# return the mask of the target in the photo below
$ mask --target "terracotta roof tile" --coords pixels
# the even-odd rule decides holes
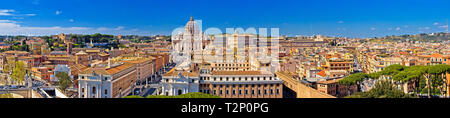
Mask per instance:
[[[323,70],[320,72],[316,74],[319,75],[323,77],[327,76],[326,75],[325,70]]]

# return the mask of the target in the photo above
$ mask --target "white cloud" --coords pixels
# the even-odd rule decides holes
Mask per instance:
[[[440,24],[437,22],[436,22],[432,24],[435,25],[435,26]]]
[[[25,16],[36,16],[36,14],[25,14]]]
[[[345,22],[343,21],[338,21],[337,23],[341,24]]]
[[[12,23],[15,23],[15,21],[7,20],[0,20],[0,23],[10,23],[8,22]]]
[[[431,28],[429,27],[420,27],[417,29],[422,30],[429,30]]]
[[[8,28],[14,28],[19,27],[21,26],[17,25],[15,21],[5,20],[0,20],[0,31],[4,30],[8,30]]]
[[[122,26],[118,26],[118,27],[113,30],[123,30],[125,28]]]
[[[104,31],[111,30],[109,28],[101,27],[97,28],[96,30],[100,31]]]
[[[10,16],[15,17],[30,16],[36,16],[36,14],[14,14],[16,11],[12,9],[0,9],[0,16]]]
[[[0,12],[0,16],[6,16],[13,15],[11,13]]]
[[[102,27],[98,28],[90,27],[64,27],[58,26],[44,27],[40,27],[22,26],[16,22],[15,21],[7,20],[0,20],[0,35],[52,35],[61,33],[65,33],[86,34],[96,33],[115,34],[130,34],[134,32],[130,31],[125,31],[123,26],[119,26],[115,28],[110,28]]]
[[[11,9],[0,9],[0,12],[15,12],[15,10]]]
[[[57,10],[55,14],[58,15],[62,14],[62,11]]]
[[[7,16],[14,15],[11,13],[16,11],[15,10],[9,9],[0,9],[0,16]]]
[[[389,32],[390,31],[394,28],[388,28]]]
[[[446,25],[442,25],[444,26],[439,26],[439,28],[447,28],[449,26]]]
[[[373,31],[377,29],[373,27],[369,29]]]
[[[69,19],[69,22],[74,22],[74,19]]]
[[[399,31],[400,30],[402,29],[399,27],[398,26],[395,30]]]

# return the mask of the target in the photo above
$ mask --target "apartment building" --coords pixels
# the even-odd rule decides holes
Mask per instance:
[[[128,95],[133,92],[134,86],[137,78],[136,69],[137,71],[135,64],[126,62],[115,62],[117,63],[99,64],[95,66],[97,67],[92,67],[83,71],[79,73],[78,78],[78,89],[79,98],[120,98]]]

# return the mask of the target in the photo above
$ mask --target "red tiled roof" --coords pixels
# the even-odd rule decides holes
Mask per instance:
[[[325,70],[323,70],[320,72],[316,74],[319,75],[323,77],[327,76],[326,75]]]

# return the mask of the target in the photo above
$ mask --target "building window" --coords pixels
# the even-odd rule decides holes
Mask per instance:
[[[241,90],[238,91],[240,96],[241,94],[242,96],[242,91]]]
[[[277,87],[276,92],[276,94],[279,94],[279,89]]]
[[[248,90],[245,90],[245,95],[248,95]]]
[[[214,89],[213,94],[216,95],[216,90],[215,91]]]
[[[234,90],[232,90],[232,95],[235,95],[236,93],[236,91]]]
[[[264,95],[267,95],[267,91],[268,90],[264,89]]]
[[[83,87],[81,91],[84,92],[84,88]]]
[[[255,94],[255,90],[252,90],[251,93],[253,96]]]
[[[92,92],[94,95],[96,92],[96,87],[91,88],[93,89]]]
[[[106,88],[104,94],[108,94],[107,90]]]
[[[222,90],[221,91],[220,89],[219,94],[222,95]]]
[[[178,94],[176,95],[182,95],[183,94],[182,90],[178,90]]]

